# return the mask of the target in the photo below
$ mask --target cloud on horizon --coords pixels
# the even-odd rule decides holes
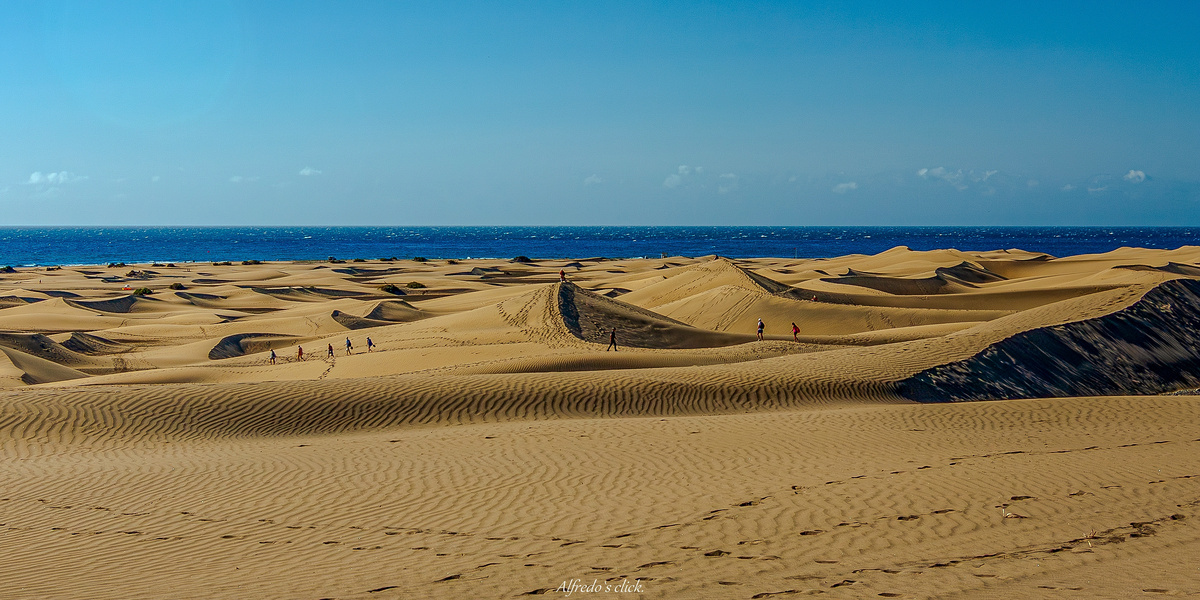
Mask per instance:
[[[858,189],[858,184],[853,181],[850,182],[840,183],[834,186],[831,191],[838,194],[844,194],[850,191]]]
[[[727,173],[719,175],[718,193],[725,194],[737,190],[739,186],[739,179],[737,175],[733,173]]]
[[[318,175],[322,174],[322,171],[307,166],[299,171],[299,175],[304,176],[311,176]]]
[[[1147,177],[1143,170],[1131,170],[1123,176],[1123,180],[1136,184],[1145,181]]]
[[[88,179],[86,176],[80,176],[72,172],[64,171],[45,173],[38,171],[30,174],[29,179],[24,183],[27,185],[60,185]]]
[[[583,184],[586,186],[597,185],[603,183],[604,180],[596,174],[593,174],[588,177],[584,179]]]

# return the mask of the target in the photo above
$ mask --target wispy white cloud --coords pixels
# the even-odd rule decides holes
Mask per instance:
[[[257,176],[246,176],[236,175],[231,177],[230,177],[229,181],[232,183],[255,182],[261,178]]]
[[[298,175],[305,176],[313,176],[322,174],[322,171],[308,166],[300,170]]]
[[[704,175],[705,171],[704,167],[692,167],[688,165],[679,165],[674,173],[669,174],[664,180],[663,186],[667,188],[675,188],[696,178]]]
[[[584,179],[583,183],[585,186],[600,185],[604,180],[596,174],[593,174]]]
[[[150,182],[156,183],[160,181],[161,180],[161,176],[157,175],[155,175],[150,178]]]
[[[943,181],[960,191],[965,191],[973,184],[983,184],[999,174],[1000,170],[986,170],[980,171],[972,170],[964,172],[962,169],[952,170],[940,167],[923,168],[916,171],[916,175],[923,179]]]
[[[1131,170],[1123,176],[1123,180],[1136,184],[1145,181],[1147,177],[1144,171],[1138,170]]]
[[[737,175],[733,173],[727,173],[719,175],[718,193],[724,194],[737,190],[739,185],[739,179]]]
[[[64,171],[44,173],[40,171],[32,172],[25,184],[43,186],[48,185],[52,186],[65,184],[79,181],[87,179],[87,176],[81,176],[71,172]]]
[[[1063,186],[1062,185],[1061,191],[1065,192],[1069,192],[1074,190],[1077,187],[1071,184],[1067,184]]]
[[[838,194],[844,194],[850,191],[857,190],[858,185],[855,181],[840,183],[834,186],[831,191]]]

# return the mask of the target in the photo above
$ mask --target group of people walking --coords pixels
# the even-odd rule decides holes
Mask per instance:
[[[765,340],[764,332],[765,330],[765,325],[762,319],[759,317],[757,324],[757,338],[760,342]],[[798,337],[800,330],[796,323],[792,321],[791,326],[791,330],[793,334],[794,341],[799,342]]]
[[[613,326],[609,332],[609,341],[606,351],[617,351],[617,328]],[[757,322],[757,338],[760,342],[765,340],[765,322],[760,318]],[[346,355],[352,355],[354,347],[351,339],[348,336],[345,340],[345,349]],[[302,361],[306,359],[303,346],[297,345],[296,361]],[[800,330],[796,323],[792,321],[791,326],[794,341],[799,342],[798,337]],[[367,352],[373,352],[376,346],[369,336],[365,340]],[[274,349],[271,349],[268,360],[269,364],[277,364],[278,357]],[[335,358],[334,346],[330,342],[327,346],[327,358]]]
[[[305,352],[302,345],[297,345],[296,360],[301,361],[306,360]],[[347,356],[353,354],[353,343],[348,336],[345,340],[345,350]],[[367,352],[373,352],[376,346],[372,339],[368,336],[365,341]],[[278,356],[274,349],[271,349],[268,360],[269,364],[277,364]],[[335,358],[334,346],[330,342],[327,346],[327,358]]]

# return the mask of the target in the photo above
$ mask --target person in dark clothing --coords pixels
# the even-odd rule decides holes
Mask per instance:
[[[617,331],[615,327],[613,327],[610,333],[610,339],[608,347],[607,346],[606,351],[612,350],[613,351],[617,351],[616,332]]]

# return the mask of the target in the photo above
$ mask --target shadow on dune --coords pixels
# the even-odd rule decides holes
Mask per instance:
[[[642,308],[590,292],[570,283],[557,284],[558,308],[567,327],[573,335],[586,341],[603,344],[608,344],[610,331],[616,327],[618,346],[665,349],[702,348],[720,347],[743,343],[757,339],[752,335],[722,333],[695,328],[686,324]]]
[[[150,305],[162,301],[142,296],[128,295],[112,299],[92,301],[63,299],[67,304],[73,307],[109,313],[125,314],[139,311],[145,309]]]
[[[990,346],[968,359],[928,369],[898,383],[898,393],[914,401],[931,402],[1082,396],[1158,394],[1186,387],[1200,387],[1200,281],[1182,278],[1158,285],[1130,307],[1101,317],[1023,332]]]
[[[289,346],[294,344],[298,338],[288,335],[264,333],[243,333],[223,337],[210,351],[207,357],[211,360],[217,360],[237,357]]]

